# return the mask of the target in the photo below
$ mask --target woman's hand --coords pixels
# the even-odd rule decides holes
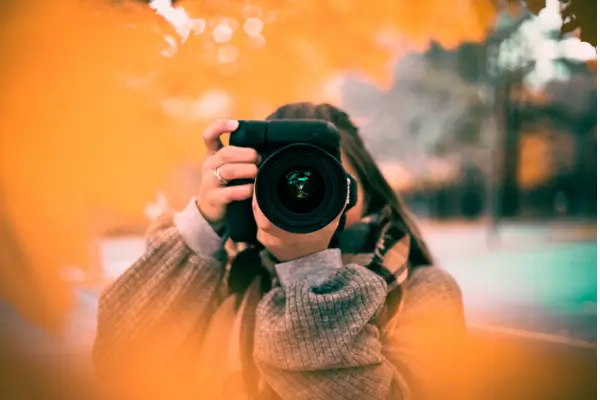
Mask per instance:
[[[269,252],[281,262],[293,260],[319,252],[328,248],[331,239],[339,224],[342,213],[333,221],[330,224],[318,231],[306,234],[297,234],[284,231],[273,224],[261,211],[254,195],[252,205],[255,219],[258,227],[257,240],[264,245]]]
[[[240,201],[253,197],[254,191],[254,184],[249,184],[229,187],[224,185],[214,172],[217,168],[221,177],[228,182],[234,179],[255,179],[258,169],[257,165],[260,161],[258,153],[254,149],[231,146],[224,147],[219,137],[223,134],[234,131],[238,126],[238,122],[234,120],[220,120],[211,124],[204,132],[203,137],[208,151],[208,155],[203,165],[199,192],[196,203],[199,210],[205,219],[212,224],[218,224],[224,221],[227,204],[233,201]],[[284,231],[274,225],[267,219],[259,208],[254,197],[253,202],[253,209],[258,228],[257,239],[262,244],[279,260],[283,262],[312,254],[328,248],[331,239],[339,223],[340,216],[327,226],[319,231],[307,234],[295,234]]]
[[[229,146],[224,147],[220,139],[222,134],[234,131],[238,126],[238,121],[232,120],[218,120],[210,125],[204,132],[203,137],[208,151],[208,155],[203,165],[200,186],[196,204],[203,217],[211,224],[217,224],[223,222],[225,215],[226,205],[233,201],[241,201],[253,196],[253,184],[227,187],[219,179],[215,173],[217,169],[221,177],[226,181],[237,179],[255,179],[258,169],[259,155],[254,149],[241,147]]]

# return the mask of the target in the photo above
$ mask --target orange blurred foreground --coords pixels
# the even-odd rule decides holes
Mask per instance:
[[[551,399],[596,399],[596,349],[579,348],[505,336],[490,332],[472,332],[469,351],[457,363],[454,378],[459,380],[450,385],[440,386],[445,392],[438,398],[449,398],[458,400]],[[93,399],[121,400],[137,400],[136,397],[119,397],[105,392],[92,377],[82,372],[81,365],[64,359],[40,358],[32,359],[15,352],[8,338],[0,337],[0,392],[5,398],[13,400],[29,399],[68,400]],[[154,397],[144,397],[143,400],[164,399],[188,399],[191,393],[174,382],[173,386],[165,388],[166,396],[161,396],[157,391]],[[121,379],[140,385],[150,376],[147,371],[141,369],[131,375],[123,375]]]

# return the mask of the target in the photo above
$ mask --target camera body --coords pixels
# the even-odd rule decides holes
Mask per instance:
[[[260,155],[262,160],[255,181],[247,179],[239,179],[229,182],[229,186],[253,183],[257,203],[264,215],[275,225],[285,231],[296,233],[308,233],[320,230],[334,220],[342,211],[351,207],[356,203],[356,181],[344,171],[341,161],[340,134],[333,124],[320,120],[281,120],[257,121],[241,120],[237,130],[231,133],[229,145],[254,148]],[[252,209],[252,199],[230,203],[227,207],[227,224],[230,238],[237,242],[255,242],[257,229]]]

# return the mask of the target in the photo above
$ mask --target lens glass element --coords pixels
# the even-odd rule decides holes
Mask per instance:
[[[282,175],[277,184],[277,194],[282,205],[290,211],[300,214],[308,213],[315,210],[324,200],[325,184],[323,179],[318,172],[311,168],[307,167],[301,167],[299,168],[293,168],[287,171]]]

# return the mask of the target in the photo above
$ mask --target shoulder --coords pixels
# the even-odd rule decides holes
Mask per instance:
[[[424,339],[430,337],[429,343],[440,341],[436,334],[456,332],[456,339],[465,332],[465,320],[461,289],[454,277],[448,271],[436,266],[425,266],[414,269],[402,286],[400,302],[385,328],[384,332],[388,340],[399,340],[406,337],[410,337],[414,334]]]
[[[438,266],[424,266],[413,269],[406,280],[406,287],[415,290],[430,290],[432,289],[437,291],[441,290],[454,292],[456,291],[460,292],[460,287],[454,277],[446,270]]]
[[[459,305],[462,309],[462,292],[460,287],[456,280],[449,272],[442,268],[437,266],[423,266],[415,269],[410,273],[404,287],[404,307],[417,307],[429,304],[436,303],[440,305]]]
[[[461,370],[456,368],[463,360],[468,339],[460,288],[454,277],[448,271],[436,266],[424,266],[413,270],[403,285],[402,303],[384,332],[384,350],[386,355],[399,372],[411,378],[411,389],[427,398],[444,398],[440,393],[450,390],[456,391],[457,380],[461,379]]]
[[[174,226],[174,212],[171,210],[166,210],[150,223],[150,224],[146,231],[146,238],[149,240],[155,236],[168,229]]]

